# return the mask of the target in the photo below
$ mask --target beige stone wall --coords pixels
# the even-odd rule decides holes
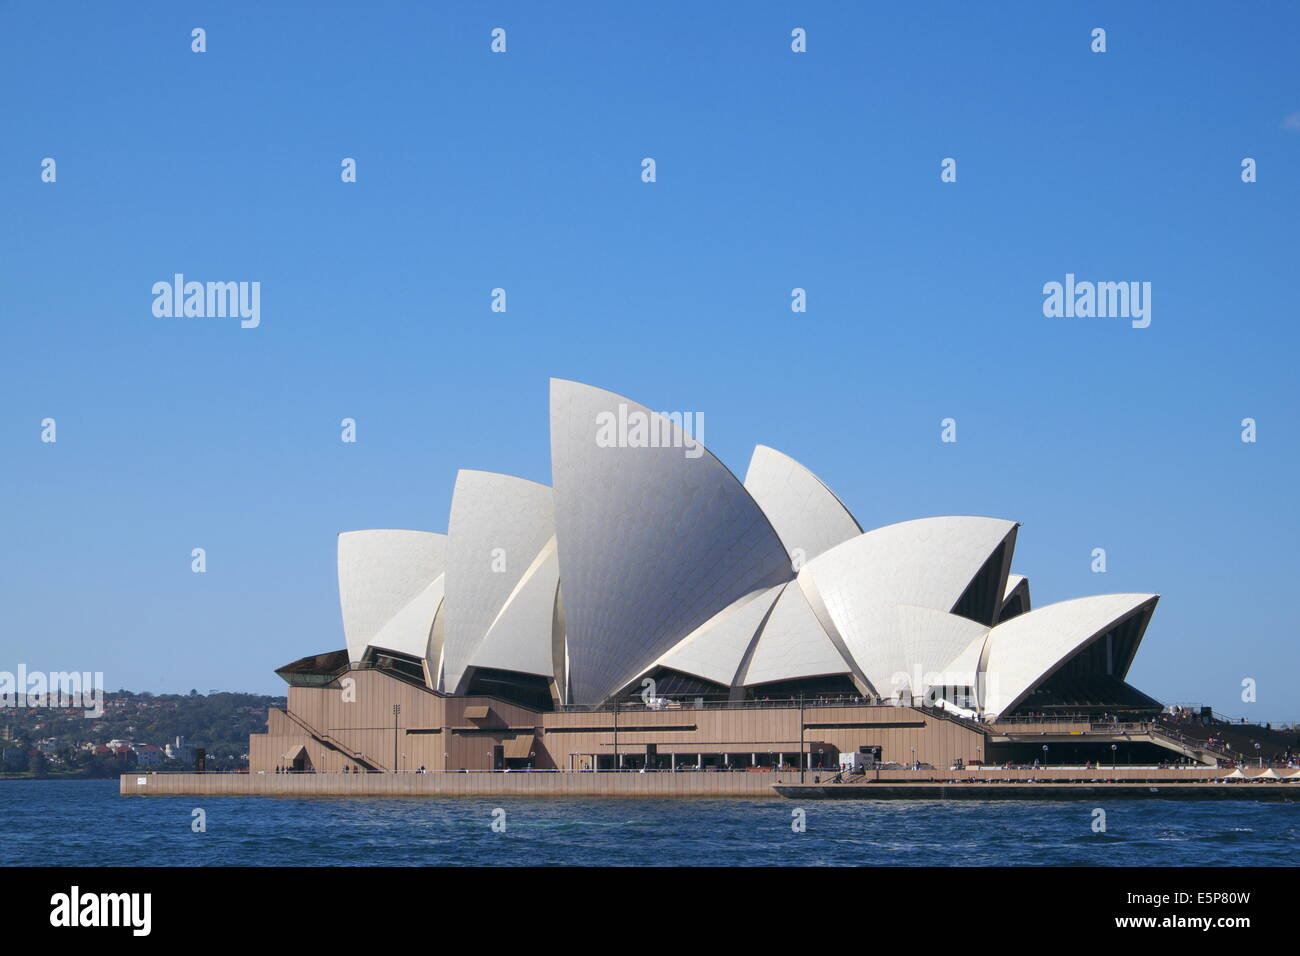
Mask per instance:
[[[674,753],[693,763],[696,754],[759,754],[760,763],[772,763],[763,755],[800,753],[800,712],[797,707],[724,709],[683,707],[654,711],[638,708],[611,712],[539,713],[489,698],[440,697],[373,670],[351,671],[350,702],[341,688],[289,688],[289,710],[326,739],[319,741],[281,713],[272,711],[267,733],[250,739],[250,769],[272,773],[289,751],[305,743],[314,768],[331,772],[358,765],[345,751],[361,755],[383,770],[487,770],[495,747],[506,747],[513,737],[533,735],[534,766],[540,769],[583,769],[594,755],[609,755],[616,752],[645,755],[647,744],[654,744],[660,754]],[[958,757],[968,762],[982,757],[983,736],[966,727],[905,706],[806,706],[803,711],[804,751],[810,753],[854,752],[863,745],[882,746],[882,759],[907,764],[916,759],[944,770]],[[467,709],[490,706],[491,718],[479,721],[466,716]],[[394,730],[393,705],[401,706]],[[344,750],[330,749],[328,741],[337,741]]]
[[[352,774],[131,773],[120,776],[121,795],[308,796],[477,797],[735,797],[752,798],[776,796],[773,783],[800,783],[798,772],[628,772],[612,773],[524,772],[472,773],[374,773]],[[1209,781],[1225,773],[1211,768],[1137,769],[1108,772],[1075,770],[1027,771],[988,770],[961,774],[924,771],[882,771],[870,776],[881,781],[925,785],[932,781],[987,780],[992,783],[1049,779],[1056,782],[1127,781],[1166,783]],[[803,782],[829,782],[831,774],[807,771]],[[1279,783],[1272,786],[1300,789],[1299,785]]]
[[[546,797],[776,797],[773,782],[798,782],[798,774],[750,773],[493,773],[416,773],[216,774],[198,773],[124,774],[120,779],[121,795],[303,796]]]

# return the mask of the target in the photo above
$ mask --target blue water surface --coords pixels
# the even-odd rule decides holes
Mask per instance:
[[[318,865],[600,865],[636,866],[819,865],[1294,865],[1300,845],[1300,803],[1121,801],[1104,805],[1106,831],[1093,832],[1093,802],[972,802],[898,801],[797,802],[778,799],[461,799],[120,797],[116,781],[0,781],[0,864],[89,866]],[[205,811],[206,832],[192,831],[195,808]],[[792,829],[797,810],[806,813],[806,831]],[[493,831],[493,821],[504,819],[504,831]]]

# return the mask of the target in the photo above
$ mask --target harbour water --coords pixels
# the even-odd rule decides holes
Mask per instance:
[[[1095,807],[1087,802],[810,801],[733,799],[669,800],[278,798],[120,797],[116,780],[89,781],[0,781],[0,864],[88,866],[313,865],[609,865],[628,866],[717,865],[1134,865],[1179,866],[1293,865],[1300,847],[1300,803],[1120,801]],[[1105,832],[1095,830],[1098,809],[1104,811]],[[201,810],[205,832],[195,832],[196,810]],[[801,812],[807,828],[796,830]]]

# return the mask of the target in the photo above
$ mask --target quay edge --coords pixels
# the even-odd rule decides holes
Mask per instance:
[[[1284,783],[1268,784],[1197,782],[1143,783],[1139,782],[1085,783],[1038,782],[1032,783],[992,782],[988,783],[883,783],[824,785],[812,784],[774,784],[773,788],[780,796],[794,800],[913,800],[1054,801],[1165,800],[1198,801],[1210,800],[1300,803],[1300,787]]]

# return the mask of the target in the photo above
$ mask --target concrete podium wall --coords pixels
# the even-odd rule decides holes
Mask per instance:
[[[308,797],[313,796],[471,797],[486,796],[550,797],[778,797],[771,785],[778,781],[798,782],[799,773],[744,772],[616,773],[470,772],[466,773],[358,773],[281,774],[201,773],[123,774],[120,779],[120,795],[151,796],[191,795]]]

